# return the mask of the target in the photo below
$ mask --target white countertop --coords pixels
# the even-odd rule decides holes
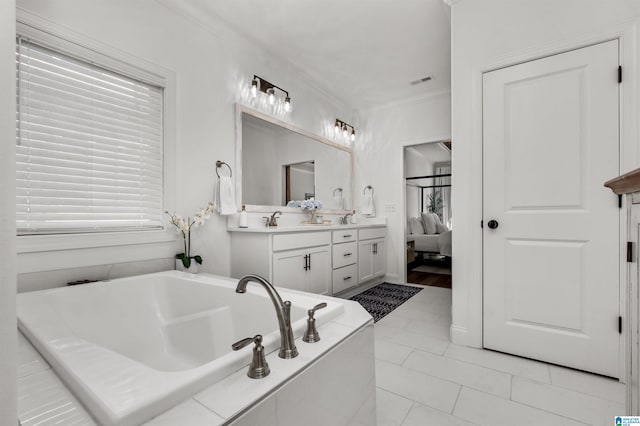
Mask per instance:
[[[388,226],[384,223],[363,223],[341,225],[332,223],[327,225],[307,225],[289,226],[267,227],[266,226],[258,227],[241,228],[234,226],[229,226],[227,230],[230,232],[261,233],[288,233],[299,232],[322,231],[345,230],[349,229],[372,228],[382,228]]]

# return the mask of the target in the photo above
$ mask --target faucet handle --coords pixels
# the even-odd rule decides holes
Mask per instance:
[[[248,337],[232,344],[232,349],[235,351],[239,350],[254,342],[255,344],[253,351],[253,357],[247,373],[247,376],[253,379],[258,379],[266,377],[270,374],[270,370],[265,358],[264,349],[262,345],[263,336],[259,334],[253,337]]]
[[[320,337],[315,325],[315,321],[314,315],[317,310],[327,307],[327,303],[324,302],[319,304],[308,310],[307,328],[303,336],[302,340],[307,343],[314,343],[320,340]]]
[[[310,319],[314,319],[314,315],[317,310],[328,307],[326,301],[315,306],[311,309],[308,310],[308,314]]]

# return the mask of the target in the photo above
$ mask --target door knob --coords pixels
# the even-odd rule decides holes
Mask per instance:
[[[492,219],[488,221],[487,225],[490,229],[494,229],[498,228],[499,224],[498,221]]]

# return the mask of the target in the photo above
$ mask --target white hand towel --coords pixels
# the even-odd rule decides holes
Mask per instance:
[[[215,188],[216,191],[214,199],[214,207],[220,215],[229,215],[237,213],[236,208],[234,192],[231,178],[227,176],[221,176]]]
[[[373,196],[370,192],[369,192],[364,195],[364,196],[362,208],[362,214],[368,217],[375,217],[375,208]]]
[[[344,207],[344,200],[341,194],[340,192],[340,194],[336,194],[334,197],[334,200],[335,208],[338,209],[342,210]]]

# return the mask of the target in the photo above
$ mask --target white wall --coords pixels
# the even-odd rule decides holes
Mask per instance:
[[[234,102],[246,99],[250,80],[255,73],[285,88],[290,92],[294,105],[294,112],[283,118],[296,126],[317,134],[326,135],[336,117],[344,117],[347,121],[355,119],[352,107],[328,95],[302,72],[220,24],[206,27],[194,18],[185,16],[153,0],[130,1],[126,0],[20,0],[18,6],[62,26],[149,62],[175,71],[177,80],[177,189],[175,210],[186,216],[203,206],[212,198],[215,177],[214,164],[216,160],[226,161],[235,168],[235,117]],[[198,230],[192,240],[195,253],[202,255],[204,262],[201,271],[228,275],[230,267],[229,249],[230,239],[226,229],[226,218],[217,216]],[[60,284],[65,281],[43,283],[43,274],[28,277],[32,286]],[[65,280],[84,278],[85,270],[57,274]],[[128,271],[132,273],[143,268],[139,265],[129,265]],[[95,264],[103,262],[96,255]]]
[[[638,98],[636,58],[638,42],[635,27],[640,10],[640,3],[633,0],[518,0],[485,0],[481,1],[463,0],[454,3],[452,11],[452,115],[453,141],[452,164],[454,171],[452,178],[452,205],[455,216],[455,231],[453,235],[453,314],[452,337],[456,343],[482,346],[482,237],[480,223],[482,219],[481,118],[481,72],[511,64],[615,37],[627,30],[623,43],[622,60],[625,78],[622,86],[623,110],[623,137],[622,171],[633,169],[640,164],[636,136],[636,117],[634,111]]]
[[[15,0],[5,0],[0,2],[0,141],[0,201],[0,253],[0,425],[15,426],[17,417],[16,376],[16,308],[15,227],[15,92]]]
[[[388,226],[387,279],[396,282],[405,282],[406,266],[404,262],[406,241],[405,236],[405,189],[403,151],[405,146],[436,141],[449,141],[451,136],[450,94],[446,92],[390,105],[362,112],[362,123],[356,126],[359,135],[354,144],[355,175],[354,190],[356,207],[358,211],[362,202],[362,190],[367,185],[373,186],[375,190],[374,200],[378,217],[386,217]]]

